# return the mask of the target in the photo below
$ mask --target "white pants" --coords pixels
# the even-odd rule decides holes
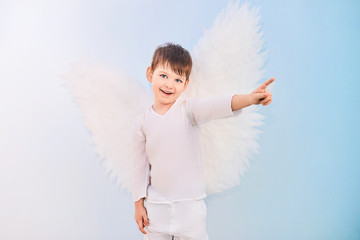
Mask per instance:
[[[151,203],[146,201],[146,198],[144,201],[144,205],[147,211],[149,222],[149,226],[145,226],[144,230],[147,232],[144,236],[144,240],[208,240],[208,237],[206,229],[206,222],[207,208],[204,199],[196,200],[179,201],[171,203]]]

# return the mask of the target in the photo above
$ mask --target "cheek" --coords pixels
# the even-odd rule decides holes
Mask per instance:
[[[152,88],[154,92],[159,90],[159,86],[155,84],[152,84]]]
[[[176,88],[176,89],[178,92],[183,90],[184,89],[184,85],[183,84],[179,84]]]
[[[153,81],[152,85],[154,89],[155,88],[159,88],[159,81]]]

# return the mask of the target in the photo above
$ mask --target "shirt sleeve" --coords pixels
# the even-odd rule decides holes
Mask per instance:
[[[235,94],[228,94],[230,95],[219,96],[208,98],[188,98],[187,104],[192,120],[195,124],[199,126],[211,120],[227,118],[237,116],[242,112],[242,109],[237,110],[232,112],[231,104],[232,98]]]
[[[146,139],[144,134],[141,128],[141,123],[139,122],[139,118],[134,120],[133,129],[133,140],[132,138],[133,144],[133,150],[132,181],[133,197],[133,201],[135,202],[144,197],[147,197],[147,189],[150,182],[150,165],[147,157],[146,150]]]

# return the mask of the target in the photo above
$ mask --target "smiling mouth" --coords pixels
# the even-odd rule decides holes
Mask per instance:
[[[169,95],[174,94],[170,92],[166,92],[161,89],[160,89],[164,94]]]

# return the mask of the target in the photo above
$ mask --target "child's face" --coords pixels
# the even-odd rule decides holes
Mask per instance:
[[[174,72],[172,70],[168,65],[164,66],[159,64],[153,72],[152,72],[150,67],[148,67],[146,75],[149,82],[151,82],[155,98],[155,102],[165,105],[173,103],[187,87],[189,81],[185,81],[186,77],[185,75],[181,76]]]

